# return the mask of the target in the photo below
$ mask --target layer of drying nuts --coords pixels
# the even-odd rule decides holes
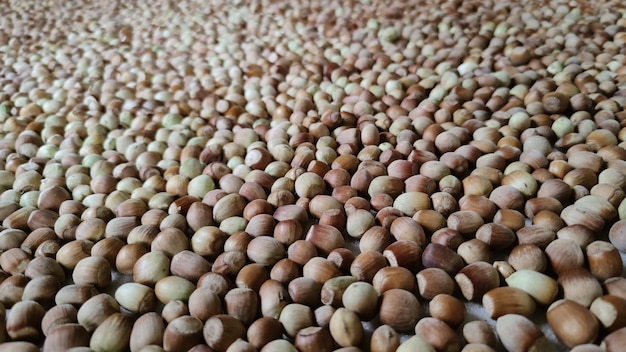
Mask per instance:
[[[3,2],[0,13],[0,352],[13,351],[316,351],[618,351],[626,345],[626,281],[622,256],[626,249],[626,6],[625,1],[368,0],[102,1],[19,0]]]

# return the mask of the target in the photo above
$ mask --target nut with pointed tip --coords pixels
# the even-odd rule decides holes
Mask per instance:
[[[126,239],[130,231],[134,228],[139,225],[139,218],[132,216],[128,217],[117,217],[110,220],[107,224],[105,231],[105,237],[119,237],[122,239]]]
[[[2,231],[0,231],[0,248],[4,251],[14,248],[19,248],[26,253],[32,254],[33,250],[33,245],[26,245],[26,246],[22,244],[28,236],[23,230],[17,229],[13,229],[9,228]],[[53,231],[49,231],[50,239],[56,239],[56,236]]]
[[[67,285],[63,287],[56,293],[55,298],[55,302],[57,305],[66,304],[71,304],[81,306],[88,300],[92,297],[98,294],[98,290],[94,287],[90,285],[77,285],[73,284],[71,285]]]
[[[106,288],[112,282],[111,266],[107,260],[101,257],[86,257],[78,262],[73,272],[72,278],[76,284],[82,284],[93,285],[98,288]]]
[[[235,286],[240,287],[249,288],[253,290],[258,291],[261,286],[264,282],[270,278],[267,268],[263,265],[256,263],[251,263],[242,267],[237,274],[235,281]]]
[[[382,268],[377,272],[372,280],[372,284],[375,290],[380,294],[392,288],[404,289],[411,292],[415,287],[415,277],[407,268],[390,266]]]
[[[375,290],[374,286],[366,282],[358,281],[349,285],[342,296],[342,300],[343,306],[357,314],[361,321],[368,321],[374,318],[378,311],[378,307],[379,293]]]
[[[508,209],[519,210],[523,207],[524,203],[524,196],[521,191],[511,185],[505,185],[503,184],[493,189],[493,190],[489,195],[489,199],[497,205],[501,209]]]
[[[32,278],[24,287],[24,290],[21,299],[35,301],[47,307],[53,303],[55,295],[60,288],[60,284],[57,278],[52,275],[45,275]]]
[[[370,341],[370,352],[394,352],[399,347],[401,343],[400,336],[393,328],[388,325],[379,325],[372,333]]]
[[[126,242],[130,244],[135,243],[142,243],[147,246],[150,246],[160,231],[159,227],[156,225],[146,224],[142,224],[132,229],[129,233]],[[79,226],[77,233],[78,237],[76,238],[80,239],[80,227],[86,222],[82,222]],[[103,220],[95,218],[96,219],[90,219],[92,223],[96,223]],[[99,240],[99,238],[94,239],[90,239],[93,241]]]
[[[344,246],[345,242],[343,236],[339,230],[333,226],[327,225],[314,224],[310,228],[306,236],[306,240],[313,243],[321,255],[326,255],[333,250]]]
[[[322,178],[318,175],[312,172],[306,172],[295,179],[295,191],[300,198],[312,198],[319,194],[323,194],[326,190],[326,186]]]
[[[395,219],[391,224],[389,230],[390,234],[398,241],[403,240],[407,240],[415,242],[419,247],[423,246],[426,242],[425,232],[421,226],[415,220],[410,217],[406,216],[400,216]]]
[[[350,236],[356,238],[361,238],[362,235],[373,226],[375,225],[375,220],[374,216],[370,211],[363,209],[356,209],[353,211],[349,212],[347,217],[346,224],[346,233]]]
[[[516,237],[512,229],[501,223],[494,223],[496,222],[484,224],[476,230],[475,237],[489,245],[489,248],[496,250],[502,250],[507,249],[514,244]]]
[[[501,209],[496,212],[493,219],[493,223],[499,224],[505,226],[513,231],[516,231],[525,226],[525,218],[523,214],[516,210],[512,209]]]
[[[212,208],[208,205],[202,202],[194,201],[189,207],[186,214],[186,219],[190,229],[196,231],[204,226],[208,226],[213,225],[213,217]]]
[[[101,350],[127,350],[129,347],[129,343],[133,325],[133,319],[120,313],[114,313],[106,318],[94,331],[91,337],[89,345],[91,349],[96,351]]]
[[[107,318],[111,315],[120,311],[119,305],[113,297],[106,293],[102,293],[89,298],[79,309],[77,313],[77,321],[86,328],[87,331],[92,331],[98,327]]]
[[[274,229],[276,222],[274,218],[269,214],[257,214],[248,220],[247,224],[244,231],[254,237],[269,235],[273,234]]]
[[[519,244],[532,244],[537,246],[541,248],[544,248],[553,241],[556,235],[555,232],[547,228],[535,225],[530,225],[517,230],[516,234]]]
[[[285,306],[280,313],[279,320],[283,327],[283,328],[287,335],[293,338],[300,330],[313,325],[314,320],[313,313],[310,307],[300,304],[292,303]]]
[[[220,223],[224,220],[231,217],[236,216],[241,216],[247,202],[245,198],[236,193],[231,193],[219,199],[213,208],[213,219],[216,223]]]
[[[572,204],[564,208],[560,215],[561,217],[567,225],[583,225],[590,229],[593,232],[600,232],[605,225],[605,221],[599,214],[593,213],[589,211],[581,205],[576,204]]]
[[[431,236],[431,242],[440,244],[448,247],[454,250],[457,250],[461,243],[465,242],[465,237],[455,230],[445,227],[434,232]]]
[[[270,272],[270,278],[272,279],[286,284],[292,280],[300,276],[300,266],[296,263],[286,258],[277,262],[272,268]]]
[[[288,246],[287,251],[287,258],[301,265],[305,265],[310,259],[317,256],[317,251],[315,246],[310,242],[303,240],[298,240]]]
[[[120,252],[121,248],[125,246],[125,242],[121,239],[117,237],[108,237],[110,238],[105,238],[95,243],[91,249],[91,256],[97,256],[105,258],[110,264],[113,268],[115,266],[118,253]]]
[[[447,222],[445,217],[440,213],[432,209],[423,209],[417,211],[411,218],[418,223],[427,233],[433,233],[441,229],[446,227]]]
[[[582,249],[574,241],[566,239],[556,239],[549,244],[545,249],[545,253],[552,267],[557,274],[571,269],[583,267],[585,259]]]
[[[179,300],[172,300],[163,306],[161,313],[162,318],[168,323],[169,323],[175,319],[182,316],[189,315],[189,311],[188,306],[185,301]]]
[[[413,217],[417,211],[430,209],[430,199],[428,194],[423,192],[408,192],[403,193],[396,197],[393,203],[393,207],[401,211],[405,216]]]
[[[131,351],[141,351],[144,347],[152,345],[157,345],[161,346],[163,343],[163,335],[165,331],[165,325],[161,316],[154,312],[150,312],[140,316],[134,323],[130,335],[129,342]]]
[[[146,285],[152,286],[161,279],[169,275],[170,260],[163,252],[157,251],[153,251],[145,254],[138,259],[133,267],[133,278],[134,282]]]
[[[330,320],[329,327],[330,333],[333,339],[338,345],[344,347],[355,346],[359,346],[364,336],[364,330],[357,314],[345,308],[340,308],[335,311]]]
[[[259,292],[261,308],[261,312],[264,317],[269,317],[278,318],[283,308],[287,305],[289,296],[287,290],[282,283],[274,280],[267,280],[260,286]]]
[[[223,247],[224,252],[233,251],[238,251],[244,253],[249,243],[253,237],[244,231],[239,231],[232,234],[228,237],[224,243],[224,249]]]
[[[599,196],[595,195],[587,195],[577,200],[574,204],[576,207],[584,211],[584,212],[594,214],[599,216],[606,222],[610,221],[614,219],[618,216],[618,210],[607,200]]]
[[[531,197],[537,193],[538,187],[537,181],[532,175],[525,171],[521,170],[516,170],[506,174],[502,179],[500,183],[504,186],[511,186],[515,188],[521,192],[525,197]]]
[[[474,234],[480,227],[484,225],[484,221],[480,214],[474,211],[470,210],[461,210],[451,214],[448,218],[447,223],[447,227],[460,232],[461,234],[466,235]]]
[[[171,257],[180,252],[189,249],[190,245],[190,241],[184,231],[186,224],[184,217],[179,214],[171,214],[161,224],[161,230],[151,243],[150,250],[155,251],[162,251]],[[170,216],[173,221],[181,225],[174,224],[166,225],[166,221]]]
[[[189,297],[196,287],[193,283],[181,277],[175,276],[168,276],[159,280],[155,285],[154,291],[158,299],[161,303],[166,304],[171,301],[178,300],[182,300],[187,301]]]
[[[156,297],[153,289],[147,286],[133,282],[128,282],[123,284],[115,290],[115,300],[123,307],[134,313],[144,314],[154,309],[156,302]]]
[[[67,243],[62,246],[57,253],[56,257],[58,262],[66,269],[73,270],[76,265],[81,259],[89,257],[91,253],[91,248],[93,247],[93,243],[91,241],[83,240],[75,240]]]
[[[305,277],[311,278],[320,283],[323,284],[328,280],[341,274],[340,270],[332,263],[325,259],[321,257],[314,257],[309,260],[302,268],[302,276]]]
[[[210,257],[216,257],[223,251],[225,242],[228,237],[228,235],[217,227],[213,226],[204,226],[197,230],[190,239],[191,249],[198,255]]]
[[[401,178],[390,176],[385,175],[381,175],[373,178],[369,184],[367,191],[370,197],[372,197],[378,194],[385,193],[390,195],[395,198],[403,192],[404,188],[404,182]]]
[[[301,223],[294,219],[290,219],[277,222],[274,227],[273,236],[278,241],[287,246],[296,241],[304,238],[303,227]]]
[[[32,279],[43,276],[47,276],[51,275],[60,282],[65,282],[65,273],[62,268],[54,259],[47,257],[38,257],[30,261],[24,273],[26,276]]]
[[[313,307],[319,305],[321,292],[322,284],[310,278],[303,277],[299,277],[289,282],[288,287],[289,296],[294,303],[298,303],[307,305]]]
[[[559,213],[562,211],[563,207],[562,203],[558,200],[554,198],[550,197],[536,197],[528,200],[525,205],[524,210],[525,214],[529,219],[533,219],[538,213],[544,210],[548,210],[554,213]]]
[[[171,259],[170,269],[173,275],[177,275],[193,282],[195,282],[206,272],[210,271],[211,265],[205,258],[189,250],[184,250],[175,254]]]

